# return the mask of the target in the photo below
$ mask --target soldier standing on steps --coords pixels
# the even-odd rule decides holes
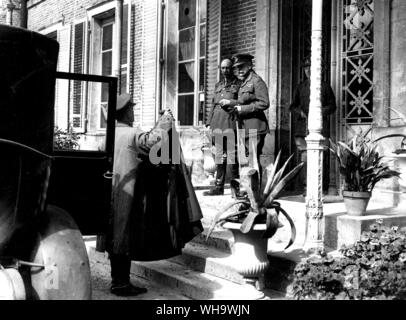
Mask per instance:
[[[236,116],[233,112],[229,112],[221,107],[219,101],[223,99],[228,99],[231,107],[237,104],[237,97],[240,81],[233,75],[232,68],[233,61],[229,58],[224,58],[220,64],[220,68],[223,79],[215,84],[213,102],[213,106],[209,115],[207,123],[212,131],[213,137],[213,143],[216,146],[216,173],[215,187],[212,189],[203,193],[204,196],[210,196],[223,195],[226,176],[226,171],[231,172],[231,179],[239,179],[239,169],[236,148]],[[232,190],[233,196],[238,196],[238,190]],[[222,159],[219,164],[217,159]]]
[[[233,58],[233,68],[235,68],[238,77],[241,81],[236,104],[229,100],[225,99],[219,102],[222,106],[237,115],[240,128],[245,131],[245,153],[249,159],[252,146],[249,145],[250,141],[250,134],[255,140],[255,144],[257,159],[259,167],[259,173],[261,176],[261,171],[260,158],[264,144],[266,135],[269,131],[268,122],[264,112],[269,108],[269,102],[268,87],[261,77],[254,71],[252,61],[254,57],[249,54],[236,54]]]

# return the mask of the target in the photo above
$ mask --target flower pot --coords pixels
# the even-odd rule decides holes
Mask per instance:
[[[365,192],[347,191],[343,191],[343,195],[344,201],[347,211],[348,214],[354,216],[361,216],[365,214],[369,201],[371,197],[371,192]]]
[[[245,234],[240,231],[241,223],[227,222],[222,226],[233,233],[234,238],[233,255],[235,263],[235,268],[238,273],[244,277],[246,284],[254,286],[258,290],[262,290],[264,286],[264,273],[269,267],[269,261],[267,255],[267,245],[268,239],[263,238],[263,234],[266,229],[266,224],[255,224],[251,231]]]

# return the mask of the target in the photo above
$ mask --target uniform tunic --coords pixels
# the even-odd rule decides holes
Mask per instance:
[[[238,102],[241,106],[241,110],[239,113],[239,118],[242,122],[242,126],[246,131],[247,136],[250,129],[256,129],[258,135],[264,135],[269,132],[268,123],[264,111],[269,108],[269,102],[268,89],[264,81],[252,70],[248,76],[241,85],[238,94]]]
[[[209,115],[207,123],[211,128],[212,130],[219,129],[223,130],[230,129],[236,130],[236,118],[234,114],[230,114],[223,110],[219,104],[219,100],[226,99],[236,101],[240,82],[235,76],[232,80],[226,83],[225,79],[215,84],[214,96],[212,102],[213,102],[213,106]]]

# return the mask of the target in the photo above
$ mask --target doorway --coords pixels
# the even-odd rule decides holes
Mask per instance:
[[[297,85],[306,79],[303,65],[303,61],[311,56],[312,9],[312,0],[293,0],[291,15],[292,34],[291,59],[291,79],[292,81],[290,95],[290,101],[292,101],[294,92]],[[327,83],[331,83],[331,33],[332,1],[323,1],[323,32],[322,65],[323,81]],[[299,150],[295,143],[295,132],[300,131],[299,126],[305,122],[299,120],[298,115],[292,113],[290,116],[290,148],[295,155],[296,164],[306,159],[306,154],[304,150]],[[295,192],[302,194],[305,190],[306,182],[306,170],[302,170],[295,182],[293,187]],[[324,161],[324,170],[323,174],[325,182],[325,189],[330,185],[336,183],[328,180],[330,180],[330,167],[334,168],[330,163],[328,154],[326,151]],[[335,137],[335,132],[330,132],[335,130],[336,125],[331,122],[329,137]],[[308,125],[304,124],[305,128]]]

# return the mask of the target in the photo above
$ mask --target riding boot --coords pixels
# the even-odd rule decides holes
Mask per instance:
[[[238,180],[236,179],[232,179],[230,182],[231,194],[232,198],[239,200],[244,199],[247,197],[247,192],[243,191],[240,190],[240,184]]]
[[[216,167],[216,176],[215,187],[210,190],[203,193],[204,196],[212,196],[223,195],[224,193],[224,188],[226,169],[226,165],[222,164],[217,164]]]
[[[110,256],[111,272],[112,283],[111,284],[110,292],[118,296],[133,296],[147,292],[147,288],[138,287],[131,284],[130,279],[130,275],[131,261],[129,257],[122,255],[118,255],[114,254]]]

